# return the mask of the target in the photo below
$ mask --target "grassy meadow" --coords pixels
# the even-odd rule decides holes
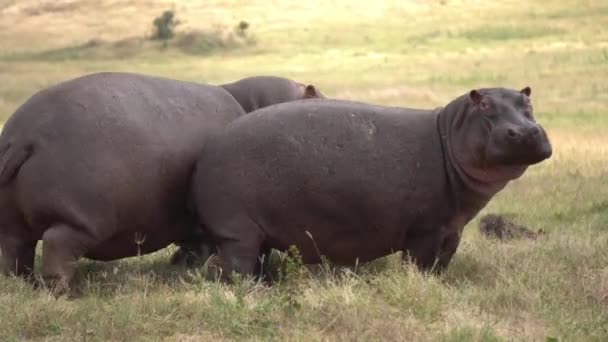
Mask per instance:
[[[604,1],[468,1],[446,0],[327,1],[149,0],[0,0],[0,121],[4,121],[34,92],[63,80],[97,71],[130,71],[208,83],[226,82],[252,75],[278,75],[316,84],[327,96],[391,105],[434,108],[476,87],[497,86],[520,88],[531,86],[536,119],[547,129],[555,155],[506,187],[465,230],[464,238],[446,274],[429,276],[401,263],[397,254],[354,268],[294,267],[285,281],[270,287],[246,280],[231,286],[205,281],[199,272],[167,264],[173,247],[148,256],[107,263],[80,260],[78,285],[83,295],[76,299],[54,298],[44,291],[34,291],[21,281],[0,276],[0,340],[5,341],[209,341],[213,340],[418,341],[608,341],[608,29],[608,4]],[[542,228],[548,233],[540,239],[503,242],[486,239],[478,232],[478,217],[488,212],[514,214],[520,222],[534,230]],[[152,32],[152,19],[173,7],[180,22],[178,36],[165,47],[146,39]],[[242,20],[249,22],[248,42],[231,42],[227,34]]]

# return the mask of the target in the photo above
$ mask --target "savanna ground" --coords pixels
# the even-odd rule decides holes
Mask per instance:
[[[204,281],[199,273],[167,265],[172,248],[148,256],[109,263],[79,262],[80,288],[84,295],[78,299],[54,298],[43,291],[34,291],[18,280],[0,277],[0,340],[153,340],[182,341],[248,339],[259,340],[395,340],[486,341],[519,340],[608,341],[608,115],[608,4],[603,1],[317,1],[253,1],[221,0],[197,1],[126,0],[68,1],[0,0],[0,119],[4,120],[36,90],[69,78],[96,71],[131,71],[217,84],[251,75],[274,74],[314,83],[329,96],[390,105],[437,107],[474,87],[501,86],[520,88],[530,84],[537,120],[546,127],[555,149],[553,159],[532,168],[520,179],[507,186],[466,229],[463,241],[447,273],[430,277],[400,263],[398,254],[352,269],[319,268],[310,270],[294,267],[285,281],[270,288],[247,280],[230,286]],[[249,44],[217,44],[211,48],[195,39],[182,39],[182,45],[171,44],[165,49],[143,38],[151,33],[153,18],[172,6],[181,22],[176,31],[228,32],[241,20],[249,21]],[[521,223],[548,233],[543,239],[499,242],[480,237],[477,227],[479,216],[490,212],[515,214]]]

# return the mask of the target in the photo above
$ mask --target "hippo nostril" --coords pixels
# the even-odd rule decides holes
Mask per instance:
[[[507,135],[512,138],[515,138],[517,135],[516,131],[510,128],[507,131]]]
[[[538,126],[532,126],[529,130],[529,134],[532,136],[536,136],[540,134],[540,130]]]

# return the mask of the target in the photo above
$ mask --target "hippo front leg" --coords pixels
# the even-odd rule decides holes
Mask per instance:
[[[204,263],[215,251],[215,247],[211,243],[207,242],[199,241],[194,242],[182,243],[177,244],[178,250],[171,256],[170,263],[172,265],[184,265],[187,267],[192,267],[198,264]]]
[[[461,232],[452,232],[445,236],[439,253],[438,258],[437,266],[439,271],[445,270],[453,257],[459,245],[461,238]]]
[[[437,263],[442,241],[439,229],[437,232],[433,232],[417,236],[408,236],[404,245],[403,252],[403,258],[405,261],[409,258],[421,271],[427,271],[434,270]]]
[[[204,264],[212,254],[217,253],[217,248],[213,243],[212,238],[205,230],[196,230],[192,232],[184,239],[175,243],[178,248],[171,257],[170,262],[171,265],[184,265],[187,267],[192,267],[199,264]]]
[[[427,236],[411,239],[406,244],[407,247],[404,251],[404,259],[409,256],[419,269],[426,271],[431,270],[438,273],[442,272],[446,269],[454,255],[459,245],[461,238],[461,230],[453,230],[448,232],[444,232],[437,234],[431,234]]]
[[[51,290],[58,294],[68,291],[75,272],[77,260],[82,256],[95,244],[97,240],[93,235],[64,224],[60,224],[52,227],[45,231],[42,238],[43,242],[42,265],[42,275],[44,283],[51,288]]]
[[[35,253],[35,249],[37,244],[36,240],[32,241],[21,237],[3,235],[0,238],[0,248],[2,257],[3,273],[10,275],[14,275],[19,276],[30,281],[33,273]]]

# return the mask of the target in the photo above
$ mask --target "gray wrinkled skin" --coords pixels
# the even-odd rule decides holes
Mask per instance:
[[[306,263],[318,263],[322,254],[337,263],[346,264],[369,261],[402,250],[422,269],[443,268],[448,265],[459,244],[463,227],[510,181],[521,176],[529,166],[550,157],[553,151],[545,132],[532,118],[528,87],[520,91],[499,88],[474,90],[433,111],[378,106],[355,102],[332,100],[313,100],[281,104],[256,111],[229,124],[224,132],[210,140],[199,159],[193,181],[193,198],[198,213],[218,247],[225,275],[233,271],[249,275],[259,270],[258,259],[272,248],[284,250],[295,244]]]

